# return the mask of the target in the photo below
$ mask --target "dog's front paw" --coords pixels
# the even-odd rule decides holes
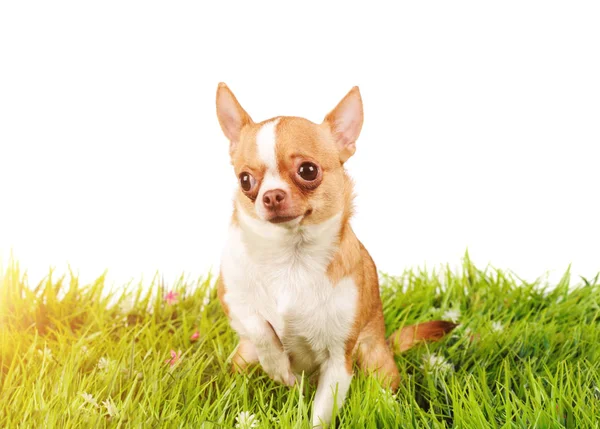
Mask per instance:
[[[270,378],[277,382],[279,382],[291,387],[296,383],[296,378],[291,370],[289,358],[286,353],[281,352],[277,353],[269,353],[259,360],[264,371],[268,374]]]

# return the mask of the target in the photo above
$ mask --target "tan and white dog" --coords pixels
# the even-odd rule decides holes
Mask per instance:
[[[233,361],[234,370],[242,371],[257,361],[272,379],[292,386],[301,374],[318,373],[318,384],[313,407],[313,425],[327,424],[331,419],[334,406],[341,407],[351,382],[355,357],[360,369],[374,374],[390,388],[396,389],[400,381],[392,350],[398,352],[408,349],[418,341],[439,339],[456,325],[448,322],[436,321],[406,327],[393,334],[387,343],[376,268],[368,252],[355,235],[349,223],[352,214],[353,186],[343,165],[354,153],[363,122],[363,106],[358,86],[352,89],[319,125],[299,117],[277,117],[258,123],[252,120],[226,85],[222,83],[217,88],[216,104],[219,123],[230,144],[229,152],[239,183],[228,239],[223,253],[218,290],[222,305],[240,339]]]

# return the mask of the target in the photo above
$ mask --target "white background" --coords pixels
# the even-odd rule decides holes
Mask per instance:
[[[550,270],[551,279],[560,276],[570,262],[574,273],[592,277],[600,268],[599,184],[600,104],[600,8],[597,2],[416,2],[391,8],[365,2],[356,7],[349,2],[247,3],[205,2],[1,2],[0,11],[0,260],[7,261],[11,250],[36,282],[53,266],[63,273],[69,264],[87,281],[106,270],[115,284],[161,272],[170,279],[183,272],[196,276],[216,268],[229,221],[236,181],[229,164],[227,144],[215,117],[214,99],[217,83],[224,80],[256,121],[277,115],[299,115],[319,123],[353,85],[361,86],[366,119],[355,157],[346,164],[357,183],[357,213],[352,223],[381,270],[395,275],[412,266],[458,265],[467,247],[474,262],[510,269],[530,281]]]

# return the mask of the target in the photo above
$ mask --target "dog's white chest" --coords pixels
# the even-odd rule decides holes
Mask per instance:
[[[327,275],[327,268],[332,256],[331,241],[326,236],[317,237],[324,242],[318,240],[307,244],[283,241],[263,246],[260,241],[248,240],[239,227],[233,226],[223,255],[221,271],[226,287],[225,300],[230,308],[232,326],[240,335],[244,335],[246,321],[252,319],[248,314],[258,314],[273,326],[291,360],[293,369],[297,372],[314,370],[332,351],[343,349],[354,322],[357,303],[357,288],[352,278],[344,278],[336,284],[332,284]]]

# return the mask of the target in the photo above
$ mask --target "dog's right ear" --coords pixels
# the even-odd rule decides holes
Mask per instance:
[[[244,126],[254,123],[251,118],[241,106],[234,95],[224,82],[218,85],[216,97],[216,105],[217,115],[222,131],[230,142],[230,155],[233,156],[240,139],[241,132]]]

